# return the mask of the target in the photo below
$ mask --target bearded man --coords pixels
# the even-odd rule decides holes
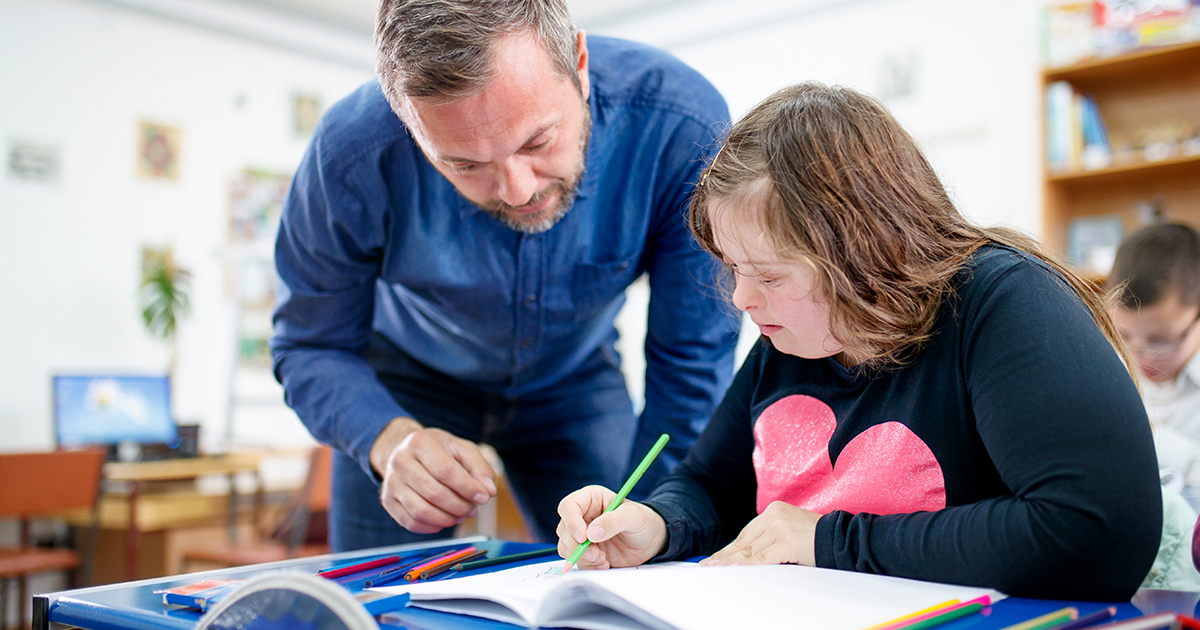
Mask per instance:
[[[274,369],[290,404],[317,440],[336,446],[330,526],[331,545],[339,551],[445,537],[496,495],[496,473],[480,451],[480,443],[493,445],[535,539],[556,541],[557,503],[570,491],[591,483],[617,487],[661,433],[670,433],[672,442],[638,486],[644,492],[683,458],[730,382],[738,323],[717,292],[714,262],[694,242],[685,223],[687,200],[716,137],[728,124],[727,106],[715,89],[697,73],[662,51],[625,41],[592,37],[576,29],[562,0],[383,0],[376,28],[377,77],[332,107],[316,129],[286,202],[275,248],[280,288],[272,344]],[[635,413],[620,367],[614,322],[628,285],[647,273],[651,290],[645,347],[646,389],[644,408]]]

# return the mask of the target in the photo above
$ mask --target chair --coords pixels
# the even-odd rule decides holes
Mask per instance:
[[[239,566],[329,553],[323,520],[313,519],[327,514],[330,500],[331,450],[326,446],[319,446],[312,451],[305,483],[291,495],[284,518],[277,525],[263,532],[259,541],[242,544],[209,546],[186,551],[182,559],[184,571],[188,571],[192,562],[223,566]]]
[[[0,518],[17,518],[20,524],[20,535],[17,547],[0,547],[0,628],[7,626],[7,601],[8,583],[14,579],[19,581],[18,619],[20,624],[24,624],[26,604],[29,600],[27,576],[54,571],[72,571],[79,568],[90,569],[97,523],[96,510],[106,452],[100,448],[88,450],[0,454]],[[87,511],[91,519],[91,526],[85,541],[86,555],[71,549],[32,547],[29,542],[29,524],[31,519],[58,516],[75,511]]]

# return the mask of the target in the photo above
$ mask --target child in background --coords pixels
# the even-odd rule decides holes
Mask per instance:
[[[567,496],[560,504],[559,551],[565,558],[585,536],[594,542],[578,563],[582,568],[607,568],[711,554],[705,565],[791,563],[989,587],[1017,596],[1115,601],[1129,599],[1148,572],[1160,540],[1162,507],[1150,427],[1134,384],[1121,359],[1123,347],[1098,298],[1078,277],[1018,232],[974,228],[959,214],[914,141],[878,102],[848,89],[804,83],[775,93],[736,124],[697,187],[691,206],[691,226],[702,244],[728,266],[734,283],[732,300],[763,332],[709,425],[682,465],[642,503],[629,501],[602,516],[612,491],[594,485]]]
[[[1113,318],[1143,375],[1142,392],[1151,423],[1155,426],[1155,441],[1160,467],[1172,469],[1185,478],[1187,485],[1200,486],[1200,361],[1197,357],[1200,346],[1200,248],[1200,233],[1188,226],[1179,224],[1162,224],[1146,227],[1128,236],[1120,245],[1108,282],[1109,288],[1118,290],[1119,306],[1111,311]]]

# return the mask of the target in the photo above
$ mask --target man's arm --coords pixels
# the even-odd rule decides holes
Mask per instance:
[[[362,355],[372,333],[375,285],[387,236],[386,225],[387,199],[365,199],[345,182],[332,160],[322,163],[320,138],[310,148],[296,176],[284,210],[276,246],[276,264],[280,282],[280,299],[274,316],[275,330],[271,343],[276,377],[284,386],[287,401],[317,440],[333,445],[357,460],[369,477],[382,481],[381,502],[390,514],[410,531],[429,533],[457,523],[495,495],[494,472],[474,444],[439,430],[424,428],[390,396]]]
[[[725,127],[725,102],[713,93],[709,123],[687,117],[668,141],[661,156],[659,181],[670,182],[656,199],[658,206],[652,226],[648,269],[651,292],[647,324],[645,406],[639,424],[630,463],[635,464],[662,432],[673,436],[670,444],[647,473],[650,481],[639,485],[643,497],[657,481],[675,467],[685,455],[713,414],[732,378],[734,354],[740,323],[736,310],[724,297],[719,287],[720,270],[717,260],[698,246],[687,225],[687,210],[692,191],[709,154],[717,149],[716,137]]]

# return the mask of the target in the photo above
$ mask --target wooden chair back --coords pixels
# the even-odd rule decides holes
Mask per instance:
[[[94,509],[99,493],[102,469],[106,456],[105,451],[100,449],[26,453],[0,454],[0,513],[0,517],[15,517],[23,520],[41,515],[77,509]]]

